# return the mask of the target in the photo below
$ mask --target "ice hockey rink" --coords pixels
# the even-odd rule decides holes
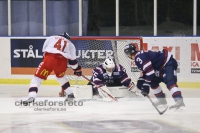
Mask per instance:
[[[200,133],[200,89],[192,89],[181,88],[186,106],[186,110],[183,112],[178,112],[167,110],[163,115],[159,115],[158,113],[152,105],[148,98],[139,97],[118,99],[120,101],[105,102],[98,100],[94,100],[74,103],[73,104],[63,104],[64,98],[57,97],[60,90],[60,86],[50,86],[44,85],[40,87],[36,101],[46,101],[45,103],[32,106],[24,106],[20,105],[20,100],[27,98],[28,90],[28,85],[0,85],[0,133],[71,133]],[[174,102],[169,92],[166,88],[162,88],[167,95],[168,106],[174,104]],[[155,98],[151,92],[150,96],[154,102]],[[60,102],[59,104],[54,104]]]

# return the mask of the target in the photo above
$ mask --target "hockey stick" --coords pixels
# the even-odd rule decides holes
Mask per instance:
[[[160,115],[164,114],[168,108],[168,105],[165,110],[161,111],[160,111],[151,99],[149,95],[147,93],[146,95],[152,104]]]
[[[105,93],[111,98],[115,101],[118,102],[117,98],[114,97],[108,93],[100,87],[97,87],[100,89]],[[81,76],[91,83],[96,86],[97,85],[85,76],[83,75]]]

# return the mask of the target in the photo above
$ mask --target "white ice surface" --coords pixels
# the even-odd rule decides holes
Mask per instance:
[[[59,98],[57,93],[61,90],[59,86],[40,86],[36,102],[44,102],[46,99],[46,105],[42,103],[42,106],[30,105],[32,106],[17,106],[21,100],[27,99],[28,85],[0,85],[0,133],[64,133],[62,132],[69,133],[168,133],[166,132],[175,133],[189,133],[200,132],[200,89],[181,89],[184,97],[184,101],[186,105],[186,111],[182,112],[175,112],[168,110],[163,115],[159,115],[151,103],[147,98],[143,98],[121,99],[117,102],[88,101],[81,104],[83,106],[69,106],[66,102],[64,106],[64,98]],[[175,104],[167,89],[163,89],[167,96],[167,100],[169,105]],[[154,96],[150,94],[154,102],[156,100]],[[50,104],[54,103],[54,105]]]

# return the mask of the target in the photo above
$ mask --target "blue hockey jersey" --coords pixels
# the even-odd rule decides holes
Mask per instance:
[[[161,51],[157,51],[159,52],[153,51],[144,51],[142,50],[136,53],[135,58],[135,63],[139,70],[140,69],[145,75],[145,82],[151,82],[152,79],[155,75],[155,71],[157,71],[161,72],[167,62],[168,62],[172,55],[171,54],[168,50],[164,49]]]
[[[115,67],[113,72],[111,76],[108,76],[108,75],[102,65],[100,65],[93,70],[93,73],[92,80],[96,85],[100,85],[100,86],[109,84],[113,84],[117,85],[116,84],[118,85],[116,86],[123,85],[128,87],[131,81],[131,80],[128,76],[124,67],[119,64],[115,64]]]

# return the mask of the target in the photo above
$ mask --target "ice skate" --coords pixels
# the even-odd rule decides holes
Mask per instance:
[[[167,105],[167,101],[166,100],[165,95],[164,93],[163,98],[158,98],[158,100],[153,103],[157,106],[164,105],[164,106]]]
[[[29,105],[29,104],[34,102],[35,100],[35,98],[31,97],[27,100],[25,101],[23,101],[23,105],[25,106]]]
[[[182,98],[180,99],[178,99],[175,104],[169,107],[170,110],[177,110],[182,111],[186,110],[185,105]]]
[[[64,100],[67,101],[73,101],[74,97],[75,98],[73,93],[70,94],[66,96],[68,97]]]
[[[167,105],[167,103],[166,98],[159,98],[158,100],[153,103],[157,106],[163,105]]]

